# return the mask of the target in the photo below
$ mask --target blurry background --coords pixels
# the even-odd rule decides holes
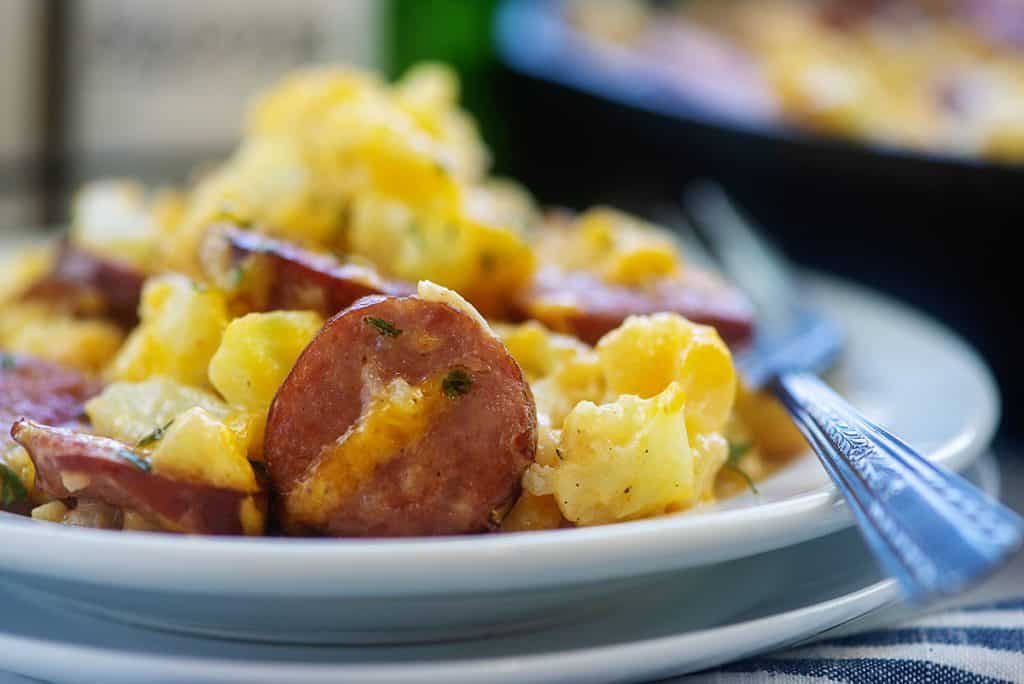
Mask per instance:
[[[771,26],[783,63],[766,51],[750,62],[707,28],[726,26],[712,8],[738,3],[551,2],[472,0],[293,0],[287,3],[244,0],[141,2],[130,0],[3,0],[0,4],[0,229],[63,222],[73,187],[92,177],[129,174],[151,184],[180,183],[194,167],[223,157],[237,137],[248,96],[291,68],[312,61],[346,61],[395,75],[419,60],[450,62],[462,75],[464,104],[478,117],[500,173],[518,176],[544,203],[577,206],[610,201],[661,221],[675,222],[679,193],[692,178],[716,177],[800,263],[850,277],[908,300],[948,323],[980,349],[995,369],[1005,398],[1004,436],[1024,433],[1024,366],[1018,350],[1021,312],[1017,234],[1023,215],[1024,162],[1016,161],[1015,144],[1024,147],[1024,70],[1024,4],[1013,0],[758,0],[758,25]],[[766,69],[796,68],[793,54],[815,67],[795,72],[811,90],[779,93],[750,75]],[[935,73],[935,116],[902,97],[897,77],[921,81],[915,68]],[[798,30],[800,45],[787,43],[786,30],[799,25],[801,5],[828,12],[822,34]],[[889,91],[858,90],[853,86],[874,83],[864,54],[893,69],[879,80]],[[955,9],[939,22],[922,22],[919,7]],[[982,130],[1000,124],[997,143],[982,142]],[[676,21],[699,6],[698,23]]]

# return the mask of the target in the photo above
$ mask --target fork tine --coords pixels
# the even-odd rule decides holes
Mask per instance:
[[[684,192],[683,201],[686,212],[716,255],[725,274],[745,291],[761,314],[762,321],[780,322],[789,318],[796,288],[791,268],[779,249],[757,231],[741,213],[720,186],[709,181],[703,181],[693,185]]]

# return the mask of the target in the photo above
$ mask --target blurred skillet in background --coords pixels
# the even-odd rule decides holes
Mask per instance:
[[[511,121],[524,143],[509,152],[509,168],[527,179],[542,201],[575,204],[610,200],[642,213],[677,203],[681,189],[692,179],[708,175],[723,184],[796,261],[855,279],[901,297],[932,313],[970,339],[993,366],[1004,397],[1003,435],[1024,437],[1024,363],[1020,349],[1022,260],[1016,237],[1024,223],[1024,163],[992,159],[943,147],[933,149],[822,134],[783,122],[772,96],[728,46],[696,37],[682,47],[643,58],[622,47],[599,46],[568,22],[564,3],[538,0],[507,0],[498,11],[495,30],[498,53],[507,71],[502,92]],[[849,0],[849,7],[880,4],[874,0]],[[981,5],[1001,6],[1002,0],[979,0]]]

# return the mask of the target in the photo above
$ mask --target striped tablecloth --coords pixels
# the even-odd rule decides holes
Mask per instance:
[[[830,638],[786,651],[741,661],[712,671],[675,680],[679,684],[818,684],[826,682],[844,682],[870,684],[987,684],[998,682],[1024,683],[1024,556],[1019,556],[1011,564],[982,586],[963,597],[924,615],[880,616],[874,621],[886,621],[886,626],[836,638]],[[1024,448],[1017,448],[1012,453],[1004,449],[1000,456],[1003,498],[1019,511],[1024,512]]]

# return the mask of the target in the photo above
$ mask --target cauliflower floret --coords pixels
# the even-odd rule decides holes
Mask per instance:
[[[672,382],[679,382],[686,396],[688,429],[693,433],[718,431],[723,427],[731,412],[736,390],[736,376],[729,350],[712,327],[694,324],[677,314],[664,313],[648,316],[633,316],[601,339],[596,347],[607,382],[607,397],[612,400],[623,394],[651,397],[661,392]]]
[[[29,287],[45,275],[51,268],[54,261],[55,251],[51,245],[45,245],[9,251],[5,250],[0,256],[0,304],[6,304],[19,296]]]
[[[626,394],[613,403],[599,406],[587,401],[579,403],[565,420],[558,449],[559,461],[554,467],[532,465],[533,475],[547,478],[559,508],[568,520],[579,525],[602,524],[656,515],[692,506],[703,493],[698,488],[696,454],[689,442],[686,428],[684,392],[678,383],[672,383],[660,394],[647,400]]]
[[[736,414],[749,434],[752,442],[756,444],[760,455],[770,460],[783,460],[808,450],[809,445],[781,403],[769,393],[754,391],[741,384],[736,399]]]
[[[641,286],[652,281],[678,274],[683,266],[681,253],[673,239],[658,228],[624,212],[605,207],[595,207],[580,215],[571,225],[541,231],[538,250],[542,257],[569,271],[584,270],[593,272],[606,282],[628,286]]]
[[[132,381],[142,380],[157,375],[164,375],[186,384],[201,388],[209,387],[207,373],[210,360],[220,344],[223,332],[228,322],[228,313],[225,298],[220,292],[200,285],[181,275],[169,274],[149,279],[144,286],[140,308],[141,323],[131,334],[123,347],[108,369],[109,379]]]
[[[473,118],[458,108],[459,98],[459,83],[456,74],[447,66],[434,63],[424,63],[412,67],[393,87],[398,104],[413,115],[421,126],[449,149],[449,168],[458,178],[472,181],[484,177],[490,162],[490,155],[480,136]]]
[[[35,467],[27,451],[19,445],[11,444],[0,452],[0,487],[3,487],[5,477],[16,477],[18,482],[13,485],[8,482],[7,486],[9,494],[14,494],[17,484],[20,484],[31,501],[39,502],[40,496],[35,489]],[[0,496],[0,511],[4,500]]]
[[[531,388],[533,392],[538,414],[545,415],[552,426],[560,426],[572,410],[582,401],[599,401],[605,386],[601,365],[597,356],[593,351],[587,350],[558,364],[550,374],[532,383]]]
[[[458,291],[486,315],[496,317],[503,315],[508,293],[522,288],[534,271],[534,254],[519,234],[501,224],[478,219],[468,211],[434,212],[417,211],[409,205],[379,195],[367,194],[359,197],[352,203],[349,247],[352,253],[368,259],[389,275],[412,281],[429,280]]]
[[[205,483],[218,487],[247,492],[257,492],[259,487],[245,448],[234,431],[202,408],[194,407],[177,416],[158,441],[149,455],[149,460],[156,473],[177,479]]]
[[[69,236],[72,243],[82,248],[132,264],[149,271],[159,255],[157,245],[160,234],[176,222],[180,216],[182,200],[176,193],[162,192],[148,199],[143,187],[136,182],[124,180],[107,180],[89,184],[77,193],[72,206],[72,218]]]
[[[207,415],[227,425],[235,432],[238,442],[245,447],[257,448],[261,446],[255,438],[257,431],[257,418],[246,411],[233,408],[211,393],[164,377],[155,377],[141,382],[116,382],[107,386],[102,393],[86,402],[85,411],[97,433],[133,445],[164,432],[167,426],[188,410],[197,407],[202,408]]]
[[[533,392],[538,416],[557,428],[578,402],[585,400],[600,401],[604,395],[605,385],[602,368],[598,357],[589,346],[570,337],[551,332],[535,321],[518,325],[499,325],[494,328],[524,372]]]
[[[328,179],[339,191],[348,196],[371,191],[403,201],[413,207],[446,211],[458,205],[460,189],[448,166],[455,166],[455,150],[433,135],[407,107],[403,107],[393,91],[379,80],[347,70],[327,67],[303,70],[287,78],[258,100],[250,115],[250,137],[287,137],[296,141],[318,176]]]
[[[522,369],[527,379],[531,382],[547,375],[563,362],[573,359],[590,350],[587,345],[572,337],[551,332],[536,320],[516,325],[500,324],[493,326],[496,332]]]
[[[77,318],[57,310],[49,304],[40,302],[10,303],[0,308],[0,348],[90,372],[100,371],[115,357],[124,339],[124,334],[118,326],[110,322]]]
[[[501,525],[502,531],[509,532],[557,529],[562,526],[565,521],[553,495],[536,496],[525,491],[510,511],[503,519]]]
[[[277,312],[248,314],[231,322],[225,331],[220,345],[209,364],[209,379],[218,392],[232,405],[246,410],[254,419],[254,443],[261,444],[268,410],[278,389],[293,366],[299,355],[322,326],[323,320],[314,312],[276,311]]]

